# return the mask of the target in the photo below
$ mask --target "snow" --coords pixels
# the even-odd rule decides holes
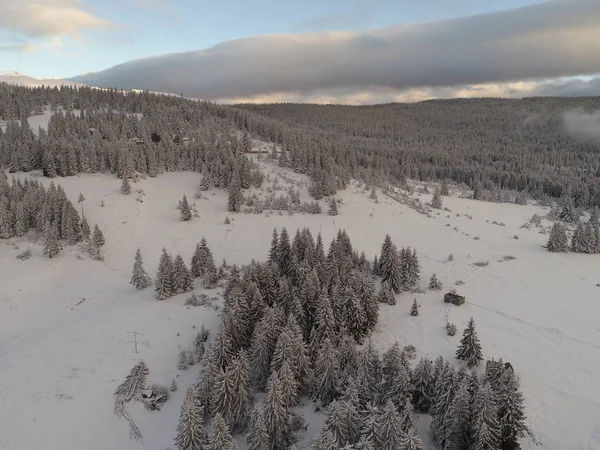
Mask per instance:
[[[434,210],[430,218],[378,192],[379,204],[368,198],[370,193],[355,183],[337,196],[341,201],[339,215],[233,214],[226,212],[227,193],[213,188],[197,200],[193,195],[201,177],[198,173],[170,173],[132,183],[132,195],[120,194],[120,181],[112,175],[96,174],[57,179],[74,203],[81,192],[85,195],[84,212],[91,226],[97,222],[106,237],[103,262],[90,260],[80,249],[69,247],[53,260],[42,257],[41,246],[16,240],[0,241],[0,271],[3,282],[0,294],[0,433],[3,450],[19,450],[27,448],[103,450],[107,448],[163,450],[172,445],[179,412],[187,386],[197,377],[197,365],[181,373],[176,369],[178,349],[191,349],[193,337],[203,324],[212,329],[218,322],[218,312],[204,307],[184,307],[185,294],[156,302],[152,288],[136,292],[128,282],[136,249],[140,246],[146,270],[154,277],[162,246],[174,255],[181,252],[188,265],[196,243],[205,235],[218,264],[225,257],[229,263],[244,264],[266,258],[273,228],[287,227],[292,237],[297,228],[310,227],[314,235],[321,231],[326,246],[341,227],[346,229],[355,248],[365,251],[370,259],[378,252],[388,232],[396,245],[416,247],[422,267],[421,284],[425,288],[433,271],[444,284],[444,291],[400,295],[396,306],[383,305],[373,341],[382,350],[398,339],[401,345],[414,344],[419,356],[452,358],[466,322],[473,315],[486,359],[501,357],[511,362],[522,381],[529,422],[545,450],[600,448],[600,390],[594,389],[600,369],[600,309],[595,305],[600,297],[600,257],[592,255],[552,254],[542,248],[548,238],[535,227],[520,229],[535,212],[543,216],[548,210],[539,206],[483,203],[456,197],[443,197],[443,202],[452,212]],[[113,392],[139,358],[144,358],[150,370],[149,382],[168,385],[175,376],[179,388],[158,413],[131,402],[126,408],[144,434],[144,444],[129,439],[127,422],[113,413]],[[305,177],[271,165],[271,179],[279,175],[281,186],[292,183],[307,201],[306,185],[296,185]],[[184,193],[200,214],[188,222],[180,222],[177,204]],[[467,299],[461,308],[443,303],[443,293],[453,288]],[[308,416],[309,432],[298,448],[305,448],[318,431],[318,419]],[[445,335],[446,314],[459,330],[455,337]],[[419,317],[408,315],[414,297],[421,305]],[[34,255],[23,262],[14,258],[28,246]],[[428,420],[425,416],[417,421],[425,443]],[[144,189],[144,203],[136,201],[136,189]],[[137,332],[138,354],[134,354],[133,331]],[[413,195],[428,203],[432,194]],[[486,268],[473,265],[477,261],[490,261]],[[538,448],[526,440],[523,449]],[[39,176],[44,185],[51,181]],[[305,416],[313,409],[308,403]],[[451,252],[455,261],[446,261]],[[504,261],[505,254],[516,258]]]

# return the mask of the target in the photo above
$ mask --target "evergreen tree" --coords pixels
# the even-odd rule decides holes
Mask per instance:
[[[129,195],[131,192],[131,186],[128,177],[124,177],[122,183],[121,188],[121,192],[126,195]]]
[[[436,189],[433,195],[431,202],[431,206],[436,209],[441,209],[442,207],[442,202],[441,193],[439,189]]]
[[[191,209],[186,196],[184,193],[180,206],[180,216],[182,221],[186,221],[191,220],[192,216]]]
[[[82,238],[87,241],[90,239],[91,232],[90,229],[89,225],[84,216],[81,222],[81,230]]]
[[[143,267],[143,262],[141,252],[139,247],[136,252],[135,257],[132,274],[132,277],[129,283],[134,285],[136,289],[141,289],[149,287],[151,284],[151,279]]]
[[[44,248],[43,253],[49,256],[50,259],[57,255],[60,251],[60,247],[58,241],[58,233],[56,227],[47,220],[44,235]]]
[[[428,413],[431,407],[432,395],[432,386],[433,382],[432,375],[432,364],[430,360],[422,357],[412,373],[411,382],[413,389],[412,399],[415,410],[420,413]]]
[[[440,195],[444,196],[448,196],[449,194],[449,189],[448,184],[446,179],[445,178],[442,182],[440,189]]]
[[[279,245],[277,229],[275,228],[273,232],[270,248],[268,258],[268,263],[271,265],[278,265],[279,259]]]
[[[239,176],[239,172],[236,172],[229,187],[228,208],[228,212],[239,212],[244,199],[241,188]]]
[[[267,425],[265,421],[263,411],[259,409],[254,410],[250,428],[250,432],[247,438],[248,450],[271,450],[271,446],[269,433]]]
[[[455,449],[468,449],[470,442],[470,416],[471,416],[469,387],[468,380],[464,380],[460,385],[452,401],[445,419],[444,425],[446,448]]]
[[[175,439],[175,443],[178,450],[204,450],[206,443],[206,434],[203,428],[203,410],[196,392],[195,386],[191,385],[188,389],[181,410],[179,422],[177,429],[177,435]]]
[[[471,368],[479,365],[479,363],[483,360],[480,341],[475,330],[475,325],[473,317],[471,317],[464,331],[459,347],[456,352],[456,358],[467,362],[467,367]]]
[[[394,293],[400,293],[402,289],[402,271],[401,262],[395,245],[391,242],[391,238],[387,235],[383,244],[381,254],[379,261],[380,271],[383,283],[388,283]]]
[[[101,247],[103,247],[105,243],[105,239],[103,233],[97,224],[95,224],[94,229],[92,236],[91,243],[92,241],[92,247],[96,255],[98,255],[100,251]]]
[[[551,252],[568,252],[569,248],[568,240],[565,228],[563,224],[557,221],[552,227],[547,245],[547,249]]]
[[[436,275],[434,272],[430,278],[429,287],[431,290],[440,291],[443,287],[443,286],[442,282],[438,280]]]
[[[317,398],[321,401],[323,405],[327,405],[336,398],[338,391],[339,368],[338,353],[336,349],[329,338],[325,338],[322,343],[315,365],[315,386],[314,391]]]
[[[190,271],[192,277],[196,278],[200,277],[202,273],[201,260],[201,255],[202,251],[199,242],[196,246],[191,262]]]
[[[278,373],[274,372],[271,376],[268,383],[265,399],[265,403],[264,416],[271,442],[272,448],[286,448],[291,440],[291,429],[289,421],[289,411],[285,403],[282,391]]]
[[[290,360],[286,360],[279,370],[279,379],[284,403],[286,407],[291,408],[297,405],[299,401],[299,384],[296,379]]]
[[[410,429],[406,436],[406,441],[405,445],[402,450],[423,450],[423,442],[414,429]]]
[[[518,441],[525,436],[527,428],[525,423],[524,400],[520,387],[519,381],[511,370],[507,370],[502,377],[498,394],[498,403],[499,409],[498,413],[500,429],[500,435],[501,447],[504,449],[519,449]]]
[[[414,428],[413,417],[413,406],[410,397],[406,397],[402,406],[399,412],[399,415],[401,427],[404,433],[408,433],[412,429]]]
[[[473,408],[472,429],[472,433],[471,438],[473,443],[471,447],[474,450],[494,450],[499,448],[500,442],[500,427],[498,421],[498,412],[495,400],[495,395],[488,383],[486,384],[476,394]]]
[[[172,273],[172,293],[175,294],[190,292],[193,288],[193,279],[190,272],[187,268],[183,259],[179,253],[175,259],[173,264]]]
[[[233,406],[232,410],[233,414],[233,430],[245,430],[249,422],[252,403],[252,393],[250,381],[250,368],[246,351],[241,351],[238,355],[232,362],[230,371],[230,375],[233,381],[234,388],[233,395]]]
[[[338,214],[338,208],[337,201],[334,197],[330,199],[329,205],[329,209],[328,214],[331,216],[337,216]]]
[[[415,298],[411,307],[410,314],[412,316],[418,316],[419,314],[419,305],[417,302],[416,298]]]
[[[206,450],[238,450],[238,447],[224,419],[218,412],[213,419],[212,430],[209,442],[206,446]]]
[[[395,305],[396,301],[395,296],[388,282],[382,282],[380,290],[378,296],[378,302],[390,305]]]
[[[574,213],[572,204],[569,199],[563,207],[560,213],[559,214],[559,219],[564,222],[569,223],[574,223],[575,221],[575,213]]]
[[[570,250],[574,252],[581,253],[585,253],[587,248],[586,236],[585,235],[584,226],[582,222],[579,222],[576,227],[574,231],[571,239]]]
[[[344,445],[349,441],[348,436],[349,432],[347,423],[344,416],[343,405],[339,402],[334,400],[330,404],[328,410],[328,414],[325,421],[325,430],[332,435],[336,443],[340,446]]]
[[[279,240],[278,257],[278,266],[279,270],[282,275],[289,276],[292,272],[292,255],[290,242],[288,233],[286,228],[284,227],[281,232]]]
[[[390,399],[386,404],[381,414],[378,419],[377,423],[376,448],[383,450],[394,450],[403,449],[406,444],[406,435],[402,429],[402,424],[398,413],[396,407]]]
[[[171,257],[163,247],[159,262],[155,284],[155,296],[157,300],[163,300],[173,295],[173,271]]]

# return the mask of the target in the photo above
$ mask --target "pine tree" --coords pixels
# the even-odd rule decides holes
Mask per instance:
[[[271,265],[278,265],[279,257],[279,245],[277,229],[275,228],[273,232],[270,248],[268,258],[268,263]]]
[[[192,277],[196,278],[200,277],[202,273],[201,260],[201,248],[199,243],[196,245],[194,253],[191,261],[190,270]]]
[[[573,234],[571,239],[570,250],[574,252],[581,253],[586,253],[587,243],[585,237],[584,226],[582,222],[579,222],[576,227]]]
[[[416,298],[415,298],[411,307],[410,314],[412,316],[418,316],[419,314],[419,305],[417,302]]]
[[[464,331],[459,347],[456,352],[456,357],[457,359],[466,361],[467,367],[471,368],[479,365],[479,363],[483,360],[480,341],[475,330],[475,323],[473,317],[471,317]]]
[[[559,214],[559,219],[567,223],[574,223],[575,221],[575,213],[574,213],[572,204],[569,199],[565,204],[563,208]]]
[[[180,204],[180,216],[182,221],[186,221],[191,220],[192,216],[190,206],[187,199],[186,195],[184,194]]]
[[[432,362],[428,359],[422,358],[417,365],[412,373],[411,382],[413,389],[412,399],[415,410],[419,413],[428,413],[431,407],[433,385]]]
[[[421,439],[417,433],[414,429],[410,429],[406,436],[406,441],[405,445],[402,450],[423,450],[423,443]]]
[[[388,282],[383,282],[381,286],[378,296],[378,302],[390,305],[395,305],[396,301],[395,296]]]
[[[177,294],[181,293],[190,292],[193,288],[193,279],[190,272],[187,268],[183,259],[179,253],[175,259],[173,264],[172,273],[172,290],[173,294]]]
[[[250,432],[247,438],[248,450],[271,450],[271,446],[269,432],[264,417],[263,411],[259,409],[254,410],[250,428]]]
[[[471,412],[470,405],[471,397],[470,397],[468,380],[464,380],[460,385],[452,401],[445,419],[444,427],[445,431],[444,442],[445,440],[447,448],[458,449],[468,449],[470,441],[470,420]]]
[[[383,410],[378,419],[377,424],[376,447],[381,450],[394,450],[403,449],[406,444],[406,435],[403,431],[401,422],[396,407],[392,401],[388,400]]]
[[[430,278],[429,287],[431,290],[440,291],[443,287],[443,286],[442,282],[438,280],[436,275],[434,272]]]
[[[314,391],[317,398],[321,401],[323,405],[328,405],[337,396],[338,392],[339,366],[338,353],[334,346],[329,338],[325,338],[322,342],[315,365],[315,386]]]
[[[196,393],[195,385],[191,385],[188,389],[181,410],[179,422],[177,429],[177,436],[174,441],[178,450],[201,450],[205,448],[206,440],[206,434],[203,428],[203,410]]]
[[[244,199],[241,188],[239,176],[239,172],[236,171],[234,175],[231,183],[229,187],[228,208],[228,212],[239,212]]]
[[[547,249],[551,252],[568,252],[569,248],[568,240],[565,228],[563,224],[557,221],[553,226],[551,230],[547,245]]]
[[[136,252],[135,257],[132,274],[132,277],[129,283],[134,285],[136,289],[141,289],[149,287],[151,284],[151,279],[143,267],[143,262],[141,252],[139,247]]]
[[[440,195],[444,196],[448,196],[449,194],[449,189],[448,184],[446,179],[445,178],[442,182],[440,189]]]
[[[295,407],[299,401],[299,384],[296,379],[290,360],[288,359],[283,364],[279,370],[279,377],[282,395],[284,404],[289,408]]]
[[[232,360],[230,374],[234,386],[233,397],[233,406],[232,410],[233,416],[233,426],[232,430],[237,430],[241,431],[245,430],[249,422],[252,403],[252,393],[250,381],[250,368],[246,351],[240,351],[237,357]]]
[[[436,189],[433,195],[431,202],[431,207],[432,207],[436,209],[441,209],[442,207],[442,202],[441,193],[439,189]]]
[[[224,419],[218,412],[213,419],[212,430],[209,442],[205,447],[208,450],[238,450],[238,447]]]
[[[124,177],[122,183],[121,188],[121,192],[126,195],[129,195],[131,192],[131,186],[128,177]]]
[[[499,448],[500,440],[500,427],[498,421],[497,407],[495,401],[495,395],[487,382],[476,394],[473,408],[472,429],[471,439],[473,443],[471,447],[474,450],[493,450]]]
[[[44,248],[43,253],[49,256],[50,259],[57,255],[60,251],[60,247],[58,241],[58,233],[56,227],[47,220],[44,235]]]
[[[414,428],[413,417],[413,406],[409,396],[405,398],[404,403],[401,408],[399,412],[399,416],[401,427],[404,433],[408,433],[412,429]]]
[[[103,233],[97,224],[95,224],[94,229],[92,236],[91,243],[92,241],[92,247],[96,255],[98,255],[100,251],[101,247],[103,247],[105,243],[105,239]]]
[[[172,296],[173,294],[173,271],[171,258],[164,247],[160,257],[157,273],[155,284],[155,296],[157,300],[163,300]]]
[[[291,439],[291,430],[289,420],[289,411],[285,403],[278,374],[276,371],[271,376],[267,385],[267,390],[265,398],[265,403],[264,416],[271,442],[273,448],[286,448]]]
[[[410,248],[402,250],[400,258],[402,269],[401,276],[403,288],[406,290],[414,290],[418,288],[420,277],[420,266],[415,248],[411,254]]]
[[[82,238],[87,242],[90,238],[91,233],[89,225],[84,216],[81,222],[81,228]]]
[[[328,215],[333,216],[337,216],[338,214],[338,209],[337,200],[333,197],[332,199],[331,197],[329,204],[329,208]]]
[[[501,380],[500,387],[498,391],[498,405],[499,409],[498,414],[499,419],[501,447],[504,449],[519,449],[518,441],[525,436],[527,428],[525,423],[524,402],[523,394],[520,389],[519,381],[511,370],[506,370]]]
[[[394,293],[400,293],[402,289],[402,271],[401,262],[395,245],[391,242],[391,238],[387,235],[383,244],[381,254],[379,261],[380,271],[383,283],[387,282]]]

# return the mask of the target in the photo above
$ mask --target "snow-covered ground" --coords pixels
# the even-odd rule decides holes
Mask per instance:
[[[421,261],[423,288],[434,271],[445,284],[444,291],[400,295],[396,306],[383,305],[374,341],[382,350],[395,340],[416,346],[419,355],[453,357],[462,329],[471,315],[475,318],[485,357],[509,360],[522,379],[529,422],[545,450],[600,449],[600,390],[595,388],[600,367],[600,270],[600,256],[550,253],[541,247],[548,237],[539,233],[539,228],[520,229],[536,213],[543,215],[548,211],[542,207],[487,203],[446,196],[443,204],[450,209],[428,217],[380,193],[378,204],[369,198],[369,193],[355,183],[340,195],[339,215],[231,214],[226,211],[226,192],[212,189],[201,200],[193,197],[201,175],[187,172],[166,174],[132,183],[132,190],[144,189],[144,203],[120,193],[120,181],[111,175],[82,175],[57,180],[75,203],[80,192],[85,195],[84,210],[90,224],[98,223],[106,235],[105,262],[93,261],[72,246],[52,260],[42,256],[40,246],[20,241],[0,241],[0,446],[4,450],[43,448],[51,450],[78,448],[101,450],[110,448],[163,450],[171,446],[185,389],[196,377],[196,367],[181,372],[176,369],[178,348],[190,349],[195,332],[203,325],[210,328],[218,323],[218,313],[210,308],[184,306],[185,294],[161,302],[154,300],[152,288],[136,292],[128,282],[136,248],[141,247],[146,270],[154,276],[162,246],[189,262],[196,243],[205,235],[217,261],[241,264],[266,258],[273,228],[287,227],[292,236],[298,228],[310,227],[315,235],[321,231],[326,246],[340,228],[346,229],[356,249],[364,250],[371,259],[377,253],[387,232],[398,246],[416,247]],[[168,384],[176,376],[179,389],[158,413],[137,405],[129,411],[144,435],[144,444],[129,439],[128,424],[113,413],[113,393],[139,357],[150,367],[149,382]],[[194,203],[200,217],[181,223],[176,205],[184,193]],[[443,304],[442,293],[454,287],[468,299],[462,307]],[[453,338],[445,335],[446,314],[460,331]],[[415,295],[421,305],[420,317],[409,316],[410,305]],[[34,254],[28,261],[16,260],[15,256],[29,246]],[[432,195],[413,195],[426,203]],[[474,266],[474,262],[490,261],[487,267]],[[285,171],[272,167],[272,178]],[[134,353],[134,331],[138,341],[138,354]],[[303,177],[286,171],[289,180]],[[302,187],[303,200],[308,199],[306,187]],[[526,440],[524,448],[536,448]],[[446,261],[452,252],[455,261]]]

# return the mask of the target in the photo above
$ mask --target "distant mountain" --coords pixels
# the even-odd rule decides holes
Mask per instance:
[[[72,80],[54,79],[39,79],[27,76],[17,72],[13,72],[11,73],[0,73],[0,83],[4,82],[10,84],[19,85],[29,87],[38,87],[42,86],[59,87],[64,85],[69,86],[84,86],[84,84]]]

